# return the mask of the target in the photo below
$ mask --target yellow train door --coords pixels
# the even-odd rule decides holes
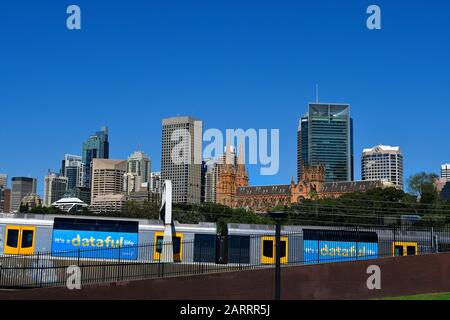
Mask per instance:
[[[34,254],[34,246],[35,234],[36,228],[32,226],[11,226],[6,226],[6,235],[4,249],[4,254]]]
[[[261,238],[261,264],[275,264],[275,255],[276,249],[275,245],[276,245],[274,236],[265,236]],[[288,248],[288,241],[287,237],[280,237],[281,245],[280,260],[282,264],[288,264],[288,254],[287,256]]]
[[[181,262],[182,260],[182,253],[183,247],[182,249],[183,241],[183,234],[181,233],[175,233],[177,234],[173,234],[172,238],[173,254],[173,258],[174,262]],[[154,252],[153,257],[155,261],[159,261],[162,251],[164,232],[155,232],[154,237]]]
[[[405,256],[418,255],[418,243],[416,242],[393,242],[393,256]]]

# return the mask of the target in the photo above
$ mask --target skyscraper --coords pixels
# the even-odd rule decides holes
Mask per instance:
[[[161,172],[151,172],[150,179],[150,189],[152,193],[157,194],[161,193]]]
[[[21,177],[12,177],[11,202],[11,211],[13,212],[19,210],[21,202],[24,197],[28,195],[35,194],[36,192],[36,188],[37,182],[35,178]]]
[[[325,168],[325,176],[326,182],[353,181],[354,177],[353,158],[353,122],[350,116],[350,106],[345,104],[310,103],[307,114],[300,119],[297,136],[297,148],[298,146],[297,158],[298,181],[301,181],[301,173],[302,163],[308,166],[323,165]]]
[[[49,172],[47,176],[44,179],[44,206],[49,207],[55,202],[63,198],[66,191],[67,190],[68,178],[52,172]]]
[[[125,190],[128,194],[132,192],[147,191],[149,188],[143,186],[150,182],[151,167],[151,163],[149,158],[146,154],[141,151],[136,151],[128,158],[127,165],[127,172],[125,175]]]
[[[449,181],[450,181],[450,164],[443,164],[441,167],[441,178],[446,180]]]
[[[123,190],[124,180],[124,175],[127,169],[127,160],[114,160],[100,159],[96,159],[93,159],[92,174],[91,205],[96,212],[109,211],[118,211],[126,200]]]
[[[83,187],[84,181],[85,167],[81,156],[73,155],[66,154],[62,162],[61,175],[68,178],[67,187],[67,191],[71,190],[76,187]]]
[[[380,145],[372,148],[364,149],[362,154],[361,163],[361,168],[362,180],[378,180],[387,181],[393,183],[396,188],[403,189],[403,156],[399,147],[395,147]]]
[[[8,178],[7,174],[0,173],[0,189],[3,185],[4,188],[7,188],[8,186]]]
[[[10,204],[11,190],[3,186],[0,186],[0,212],[9,213],[10,211]]]
[[[82,149],[82,161],[84,165],[85,170],[84,179],[84,187],[91,187],[91,179],[92,163],[93,159],[97,158],[102,159],[109,159],[109,136],[107,127],[102,127],[101,131],[97,132],[89,137],[83,144]]]
[[[189,117],[185,116],[165,119],[162,122],[162,146],[161,175],[162,183],[166,180],[172,180],[172,192],[173,202],[178,203],[189,203],[196,204],[200,203],[201,195],[202,140],[202,121]]]

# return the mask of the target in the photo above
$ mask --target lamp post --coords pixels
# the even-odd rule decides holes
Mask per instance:
[[[281,286],[281,224],[283,220],[287,217],[287,212],[269,212],[270,217],[275,220],[276,224],[275,241],[275,246],[276,250],[275,251],[276,255],[275,268],[275,300],[280,300]]]

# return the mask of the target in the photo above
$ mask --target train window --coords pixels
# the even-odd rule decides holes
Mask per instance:
[[[263,240],[263,256],[266,257],[273,258],[273,248],[274,242],[271,240]]]
[[[281,248],[280,249],[280,257],[282,258],[286,257],[286,249],[287,245],[286,241],[280,241]]]
[[[23,229],[22,234],[21,248],[31,248],[33,245],[33,241],[34,231],[32,230],[24,230]]]
[[[407,256],[416,255],[416,247],[414,246],[407,246]]]
[[[403,256],[403,246],[397,246],[399,245],[395,246],[394,252],[394,256]]]
[[[7,233],[7,240],[6,245],[9,247],[16,248],[18,247],[19,237],[19,229],[9,229]]]
[[[157,236],[156,239],[156,245],[155,243],[156,248],[156,252],[161,253],[162,251],[163,236]]]

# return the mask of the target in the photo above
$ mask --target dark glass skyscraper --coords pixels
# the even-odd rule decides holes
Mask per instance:
[[[82,149],[82,161],[84,165],[85,170],[84,181],[84,186],[90,188],[91,184],[91,173],[92,163],[93,159],[98,158],[105,159],[109,159],[109,151],[108,128],[102,126],[101,131],[97,132],[89,137],[83,144]]]
[[[302,162],[306,165],[325,165],[325,178],[326,182],[352,181],[354,179],[353,158],[353,123],[350,114],[350,106],[343,104],[310,103],[308,112],[299,122],[297,141],[298,150],[297,154],[298,170],[298,180],[301,180]]]

